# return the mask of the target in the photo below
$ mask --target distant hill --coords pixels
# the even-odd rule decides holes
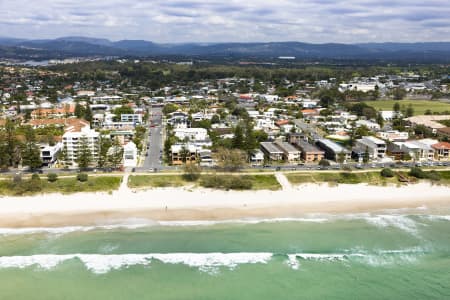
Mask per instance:
[[[348,44],[331,43],[323,44],[314,44],[297,42],[227,43],[212,43],[206,44],[196,43],[174,44],[160,44],[143,40],[123,40],[114,42],[104,39],[71,36],[54,39],[38,40],[30,40],[0,37],[0,57],[7,58],[18,58],[41,59],[80,56],[120,56],[151,57],[158,56],[213,57],[254,58],[275,59],[280,56],[294,56],[300,60],[318,60],[322,59],[341,60],[373,60],[423,62],[450,62],[450,42],[410,43],[382,43]]]

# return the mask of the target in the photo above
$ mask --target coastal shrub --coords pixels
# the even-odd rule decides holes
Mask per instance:
[[[427,174],[421,168],[417,167],[412,167],[409,173],[410,176],[420,179],[423,179],[427,178]]]
[[[241,176],[232,176],[227,180],[225,182],[225,188],[227,189],[242,190],[251,189],[253,184],[251,180],[247,178],[245,178]]]
[[[32,173],[31,180],[40,181],[40,176],[38,174],[34,173],[33,175]]]
[[[13,177],[12,181],[16,184],[22,182],[22,178],[21,174],[15,174]]]
[[[391,168],[385,168],[381,170],[381,176],[383,177],[390,178],[394,177],[395,174],[394,173]]]
[[[427,178],[432,181],[437,181],[441,180],[441,175],[440,173],[433,170],[433,171],[428,172],[427,174]]]
[[[355,174],[348,172],[343,172],[338,175],[340,176],[337,183],[344,184],[355,184],[363,182],[360,179],[357,174]]]
[[[50,173],[47,175],[47,179],[49,182],[53,182],[57,181],[58,177],[59,176],[55,173]]]
[[[85,182],[88,181],[88,174],[84,173],[81,173],[77,174],[77,180],[81,182]]]
[[[253,183],[251,179],[243,176],[223,176],[213,175],[211,176],[207,176],[203,178],[200,184],[204,187],[209,188],[217,189],[234,190],[244,190],[253,188]]]
[[[325,159],[321,159],[318,164],[321,166],[326,167],[330,166],[330,162],[329,161]]]
[[[27,184],[26,191],[29,192],[36,192],[42,190],[42,187],[41,180],[38,174],[33,174],[30,180]]]
[[[186,164],[184,167],[183,179],[187,181],[196,181],[200,178],[201,174],[201,169],[198,165],[192,164]]]

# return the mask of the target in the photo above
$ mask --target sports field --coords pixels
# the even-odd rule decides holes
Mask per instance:
[[[365,103],[373,107],[378,110],[393,110],[394,103],[397,102],[400,104],[401,109],[406,108],[411,104],[414,110],[414,115],[421,115],[425,114],[425,111],[429,109],[433,112],[441,113],[446,111],[450,111],[450,103],[440,102],[441,101],[419,100],[379,100],[375,101],[365,101]]]

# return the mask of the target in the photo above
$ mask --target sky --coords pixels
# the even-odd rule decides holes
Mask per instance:
[[[164,43],[201,42],[245,42],[298,41],[314,43],[409,42],[450,41],[450,0],[344,0],[314,0],[310,1],[298,0],[208,0],[83,0],[0,0],[0,37],[11,37],[41,39],[68,36],[82,36],[104,38],[112,40],[131,39],[142,39]]]

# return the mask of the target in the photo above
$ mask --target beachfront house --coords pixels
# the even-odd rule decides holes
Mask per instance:
[[[345,162],[347,160],[351,158],[351,152],[342,146],[328,139],[318,139],[316,142],[316,146],[317,146],[325,152],[325,158],[329,160],[331,160],[338,161],[340,156],[342,156]]]
[[[382,140],[372,136],[364,136],[360,139],[356,140],[355,146],[353,150],[354,152],[359,153],[364,153],[367,151],[370,159],[384,158],[386,154],[386,150],[387,148],[386,143]]]
[[[309,163],[310,162],[317,162],[323,159],[325,155],[325,152],[321,150],[317,147],[311,144],[304,140],[299,140],[295,141],[297,146],[301,151],[301,156],[304,161]]]
[[[283,155],[283,159],[288,162],[296,162],[300,161],[301,155],[301,151],[296,148],[292,145],[289,143],[278,140],[274,143],[276,147],[277,147],[282,151]]]
[[[281,161],[283,158],[283,153],[274,143],[270,142],[263,142],[261,143],[260,144],[260,148],[263,153],[264,153],[265,158],[266,158],[271,161]]]

